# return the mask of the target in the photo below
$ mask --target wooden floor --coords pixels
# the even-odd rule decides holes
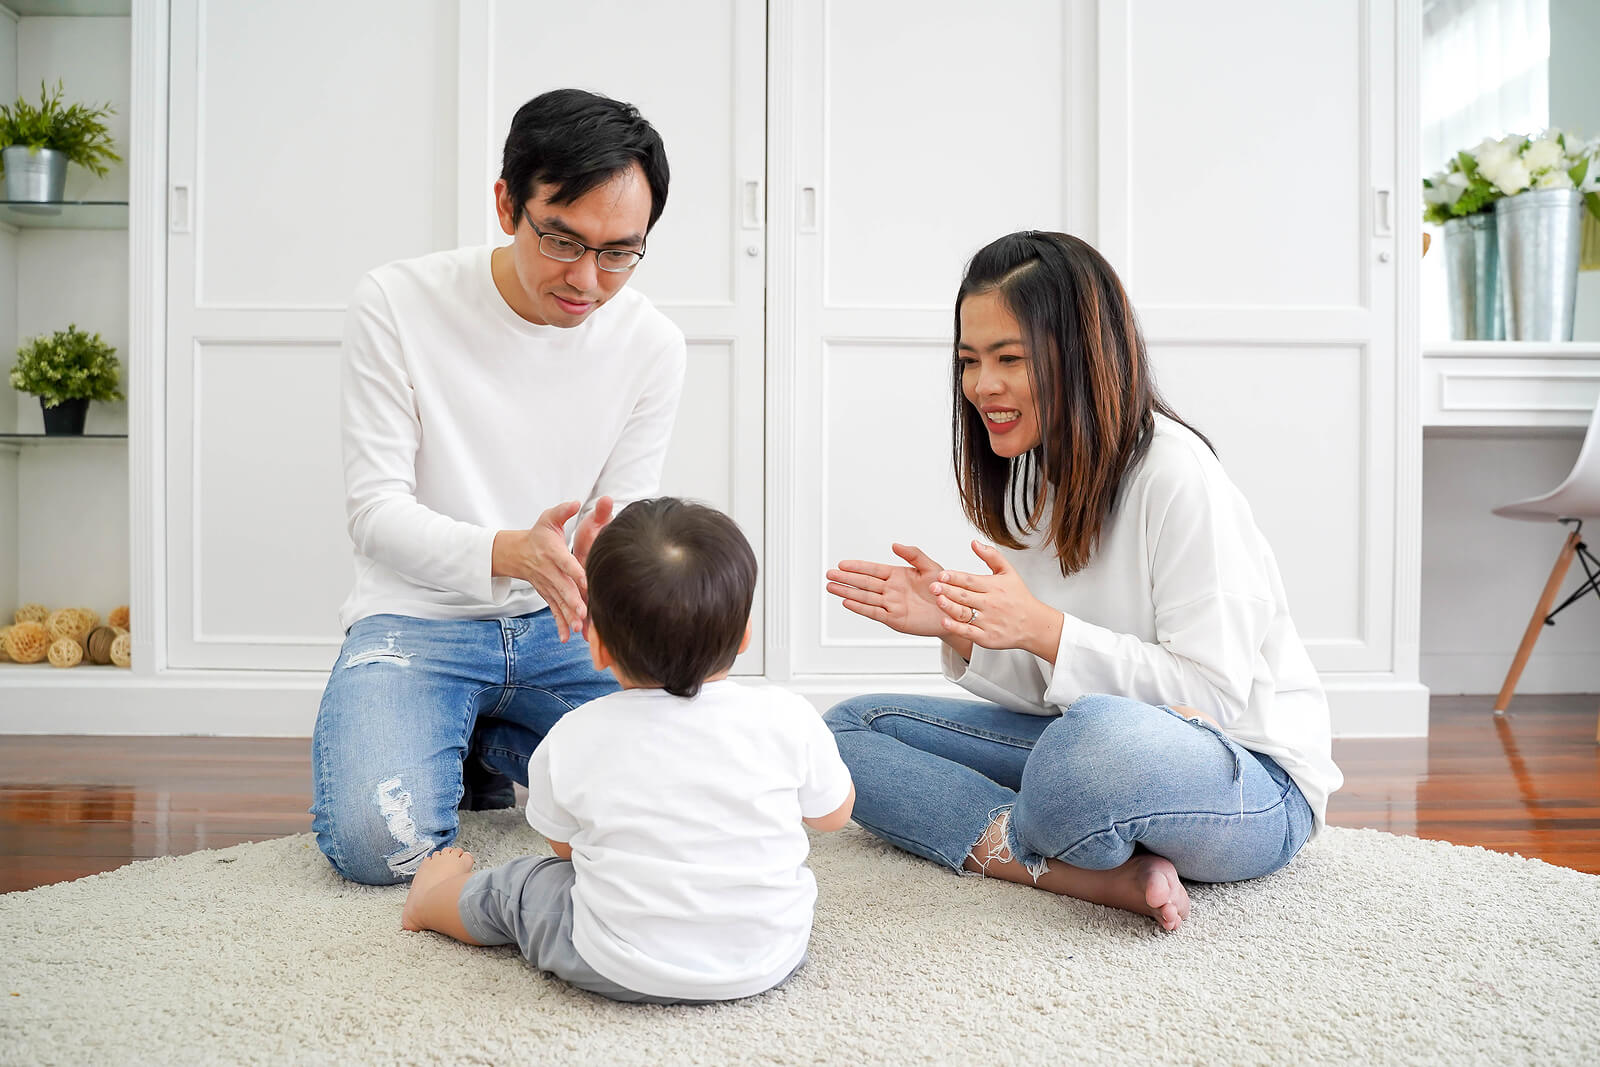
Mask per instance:
[[[20,890],[117,868],[133,860],[221,847],[309,830],[309,741],[272,739],[9,736],[0,739],[0,893]],[[1598,696],[1518,697],[1508,717],[1493,717],[1488,697],[1434,698],[1428,739],[1336,741],[1334,752],[1347,780],[1330,804],[1329,823],[1484,846],[1600,874],[1600,749],[1595,740]]]

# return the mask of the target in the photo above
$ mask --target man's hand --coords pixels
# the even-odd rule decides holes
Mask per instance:
[[[589,553],[598,534],[609,522],[613,516],[614,503],[611,497],[604,496],[597,500],[594,510],[580,522],[574,541],[573,554],[579,564],[586,567]]]
[[[549,606],[557,624],[560,642],[566,642],[573,633],[582,634],[586,615],[587,584],[583,566],[567,546],[563,527],[580,511],[581,502],[569,501],[546,510],[528,530],[501,530],[494,537],[492,553],[492,576],[527,580]],[[607,520],[611,506],[607,502]],[[592,544],[592,532],[587,540]]]

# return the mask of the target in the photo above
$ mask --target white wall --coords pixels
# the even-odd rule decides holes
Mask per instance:
[[[1491,515],[1491,508],[1554,489],[1571,468],[1581,441],[1578,436],[1430,436],[1424,444],[1421,679],[1434,693],[1497,693],[1566,534],[1558,525],[1507,520]],[[1600,600],[1590,596],[1566,609],[1553,627],[1544,628],[1518,687],[1518,693],[1600,692]],[[1557,604],[1583,581],[1580,564],[1574,563]]]

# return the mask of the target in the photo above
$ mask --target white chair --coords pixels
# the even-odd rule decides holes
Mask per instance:
[[[1496,714],[1505,713],[1517,683],[1544,625],[1553,625],[1555,616],[1588,593],[1600,594],[1600,562],[1581,539],[1582,522],[1589,519],[1600,520],[1600,404],[1596,405],[1576,462],[1564,482],[1548,493],[1493,509],[1495,515],[1519,520],[1562,523],[1570,528],[1493,708]],[[1566,600],[1552,610],[1553,603],[1575,556],[1588,577]],[[1600,721],[1595,738],[1600,742]]]

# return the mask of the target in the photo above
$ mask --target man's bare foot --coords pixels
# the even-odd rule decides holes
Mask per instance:
[[[418,931],[433,929],[424,922],[423,902],[428,892],[440,883],[454,876],[466,874],[472,870],[475,860],[471,853],[457,847],[449,847],[434,852],[423,861],[414,875],[402,912],[402,927],[407,930]]]

